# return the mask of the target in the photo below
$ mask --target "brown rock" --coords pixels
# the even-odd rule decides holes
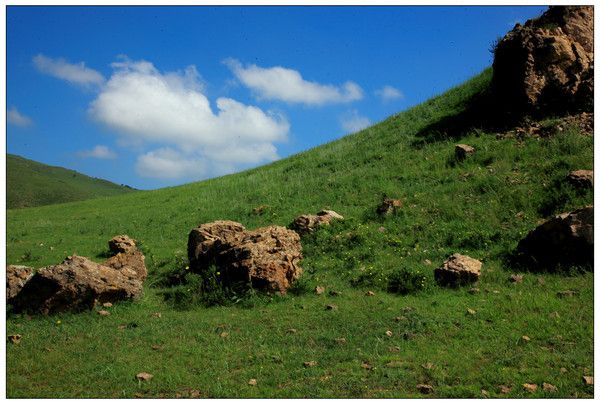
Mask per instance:
[[[112,303],[108,302],[106,302],[102,304],[103,307],[108,308],[112,307],[113,306]]]
[[[93,308],[96,301],[102,302],[132,299],[138,297],[142,291],[142,282],[134,271],[126,267],[118,270],[93,262],[84,257],[73,256],[68,258],[60,264],[41,268],[23,288],[14,300],[14,305],[17,310],[40,312],[45,314],[69,310],[79,311]]]
[[[328,225],[333,220],[342,220],[345,218],[334,211],[330,210],[323,210],[315,215],[306,214],[300,216],[295,219],[290,226],[291,229],[294,230],[300,234],[305,234],[313,232],[317,228],[323,225]]]
[[[512,390],[512,388],[508,386],[504,385],[500,385],[499,388],[500,395],[501,394],[507,394],[511,392]]]
[[[368,291],[364,294],[367,296],[375,296],[375,293],[372,291]]]
[[[114,237],[108,242],[110,251],[114,254],[122,253],[126,253],[133,252],[138,250],[135,241],[126,235],[119,235]]]
[[[127,269],[134,272],[136,278],[143,282],[147,276],[147,270],[145,264],[145,256],[138,250],[131,250],[126,253],[118,253],[114,256],[106,260],[103,265],[110,267],[117,270]]]
[[[478,288],[470,288],[468,292],[471,294],[478,294],[480,293],[480,289]]]
[[[19,344],[22,338],[22,335],[18,334],[12,334],[14,335],[9,335],[7,336],[7,340],[11,343],[16,345]]]
[[[337,310],[338,308],[338,306],[333,304],[328,304],[325,309],[330,311]]]
[[[393,336],[393,332],[391,330],[387,330],[385,333],[385,334],[387,337],[391,337]]]
[[[217,256],[226,248],[231,244],[237,243],[244,237],[245,229],[243,225],[239,223],[231,221],[217,221],[203,224],[198,227],[191,230],[188,237],[188,245],[187,250],[190,263],[190,268],[201,271],[216,263]]]
[[[256,386],[257,384],[257,380],[255,379],[251,379],[248,381],[248,385],[252,386]]]
[[[320,286],[316,286],[315,289],[315,293],[316,295],[320,295],[324,293],[325,291],[325,287]]]
[[[509,280],[513,283],[522,283],[523,281],[523,275],[514,274],[510,276]]]
[[[576,292],[571,290],[567,290],[565,291],[561,291],[557,292],[557,297],[561,298],[572,297],[576,294]]]
[[[366,370],[371,370],[373,369],[373,365],[372,365],[367,362],[363,362],[361,365],[361,369],[362,368]]]
[[[563,213],[543,223],[533,230],[523,239],[518,243],[517,252],[519,258],[524,264],[537,269],[553,270],[560,266],[569,266],[576,265],[593,266],[593,223],[594,219],[593,206],[589,206],[572,212]]]
[[[99,314],[97,315],[104,316],[110,316],[110,312],[105,310],[100,310],[96,312]]]
[[[433,393],[434,389],[433,386],[426,384],[418,384],[416,387],[419,392],[423,394],[429,394]]]
[[[346,338],[342,337],[341,338],[337,338],[335,339],[336,343],[340,344],[341,345],[346,344],[347,341]]]
[[[492,87],[494,95],[504,109],[517,115],[536,114],[543,115],[573,111],[593,111],[593,31],[594,25],[593,6],[551,6],[541,17],[527,21],[524,25],[517,24],[497,45],[494,52]]]
[[[567,177],[567,181],[577,188],[593,188],[593,170],[577,170],[569,173]]]
[[[482,263],[474,258],[459,254],[454,254],[447,259],[442,266],[434,270],[434,277],[439,284],[443,286],[456,286],[476,282],[479,278],[481,271]]]
[[[558,391],[557,387],[551,384],[543,382],[542,387],[543,391],[550,392],[556,392]]]
[[[477,312],[473,309],[469,308],[467,308],[467,314],[470,315],[475,315],[476,313]]]
[[[398,199],[393,199],[385,197],[377,209],[377,213],[380,215],[387,215],[395,212],[401,208],[402,208],[403,204],[402,200]]]
[[[594,385],[594,377],[592,376],[583,376],[583,382],[587,385]]]
[[[524,335],[521,337],[521,341],[525,343],[527,343],[531,341],[531,338],[529,336],[525,335]]]
[[[469,145],[463,144],[458,144],[456,145],[455,146],[455,159],[459,161],[461,161],[465,159],[470,155],[474,154],[476,149]]]
[[[136,375],[136,378],[141,381],[147,381],[151,380],[154,376],[152,374],[145,372],[141,372]]]
[[[317,366],[318,363],[315,361],[307,361],[303,363],[303,366],[306,367],[312,367]]]
[[[537,384],[525,383],[521,386],[523,386],[524,390],[531,393],[536,391],[538,387]]]
[[[7,302],[10,303],[13,298],[19,293],[24,286],[34,275],[33,268],[17,265],[6,265],[6,292]]]

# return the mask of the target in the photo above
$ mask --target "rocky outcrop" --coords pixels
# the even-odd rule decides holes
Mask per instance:
[[[93,308],[96,302],[110,302],[138,297],[142,291],[142,281],[137,278],[137,273],[127,267],[117,270],[91,261],[85,257],[71,256],[60,264],[41,268],[25,285],[20,292],[13,300],[13,304],[16,310],[20,311],[37,312],[44,314],[66,311],[79,311]]]
[[[14,265],[7,265],[6,270],[6,297],[8,302],[12,301],[12,300],[21,290],[24,286],[31,278],[34,274],[34,269],[26,266]]]
[[[593,170],[576,170],[569,173],[567,177],[567,181],[573,185],[574,187],[582,189],[587,188],[593,188]]]
[[[306,214],[298,217],[294,220],[290,226],[291,229],[301,234],[311,233],[317,228],[323,225],[327,225],[333,220],[342,220],[345,218],[336,212],[331,210],[323,210],[315,215]]]
[[[392,199],[386,197],[378,207],[376,211],[378,215],[384,216],[395,212],[400,209],[403,205],[402,200],[398,199]]]
[[[212,265],[217,266],[220,280],[226,284],[241,283],[246,283],[257,289],[285,293],[294,280],[300,276],[302,272],[299,262],[302,258],[300,238],[296,232],[279,226],[270,226],[247,232],[240,223],[225,221],[220,221],[201,225],[191,231],[188,240],[188,252],[190,260],[190,269],[195,272],[206,271]]]
[[[437,283],[443,286],[458,286],[477,282],[480,276],[482,264],[480,261],[465,255],[457,254],[452,254],[442,265],[442,266],[434,270],[434,276]]]
[[[145,264],[145,258],[141,251],[137,248],[136,241],[125,235],[120,235],[109,240],[109,249],[115,255],[109,258],[103,265],[119,270],[126,268],[135,272],[137,278],[143,282],[147,276],[147,270]]]
[[[455,145],[455,158],[457,161],[461,161],[466,159],[469,155],[471,155],[475,153],[475,148],[469,145],[463,144],[459,144]]]
[[[593,111],[593,6],[551,6],[541,17],[527,21],[524,25],[518,25],[496,44],[494,51],[492,90],[495,98],[500,101],[500,107],[518,115],[534,115],[563,114],[567,112]]]
[[[553,270],[559,267],[570,267],[575,265],[588,266],[593,266],[593,223],[594,219],[593,206],[589,206],[570,212],[563,213],[543,223],[529,233],[517,246],[517,254],[520,262],[534,269],[543,270]]]

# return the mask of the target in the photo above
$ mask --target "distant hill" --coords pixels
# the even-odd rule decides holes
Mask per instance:
[[[106,180],[90,177],[69,169],[47,165],[15,155],[6,154],[7,188],[7,209],[47,205],[122,194],[134,191],[130,186],[118,185]]]

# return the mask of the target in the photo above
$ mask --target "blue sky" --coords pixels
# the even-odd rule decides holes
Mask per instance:
[[[218,176],[266,163],[326,143],[406,109],[463,82],[491,64],[490,44],[514,26],[542,13],[546,6],[457,7],[255,7],[11,7],[7,11],[7,152],[142,189],[152,189]]]

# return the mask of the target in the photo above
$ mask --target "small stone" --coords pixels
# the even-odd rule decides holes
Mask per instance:
[[[136,375],[136,378],[141,381],[147,381],[151,380],[154,376],[152,374],[145,372],[141,372]]]
[[[480,289],[478,288],[472,288],[467,291],[471,294],[478,294],[480,293]]]
[[[394,321],[399,322],[408,320],[407,319],[407,317],[403,316],[398,316],[394,318]]]
[[[555,311],[549,314],[550,318],[554,318],[555,319],[560,318],[559,312]]]
[[[583,380],[586,385],[594,385],[594,377],[592,376],[583,376]]]
[[[330,304],[326,305],[325,309],[327,310],[334,311],[332,310],[337,310],[338,308],[338,306],[333,304]]]
[[[428,362],[426,363],[421,365],[423,369],[430,370],[434,368],[434,364],[430,362]]]
[[[293,334],[297,333],[297,330],[293,328],[291,328],[285,331],[289,334]]]
[[[400,350],[401,350],[399,346],[388,347],[389,352],[400,352]]]
[[[372,291],[368,291],[364,294],[367,296],[375,296],[375,293]]]
[[[382,226],[378,228],[378,231],[382,233],[386,231],[386,228]]]
[[[470,315],[475,315],[476,313],[477,312],[473,309],[469,308],[467,308],[467,314]]]
[[[102,304],[103,307],[108,308],[112,307],[113,306],[112,303],[108,302],[106,302]]]
[[[556,392],[558,391],[557,387],[551,384],[543,382],[542,387],[543,391],[550,392]]]
[[[509,280],[513,283],[522,283],[523,281],[523,275],[514,274],[510,276]]]
[[[96,312],[98,313],[96,314],[99,314],[101,316],[109,316],[110,314],[110,312],[105,310],[100,310]]]
[[[152,317],[159,318],[163,317],[161,316],[163,315],[159,312],[156,312],[152,314]]]
[[[481,389],[481,392],[482,396],[486,397],[487,399],[489,396],[489,392],[487,390],[483,389]]]
[[[119,330],[123,330],[127,328],[127,325],[123,324],[119,325],[118,328]]]
[[[346,344],[347,342],[346,338],[342,337],[341,338],[337,338],[335,339],[336,343],[341,344]]]
[[[201,396],[201,392],[199,390],[191,389],[193,390],[189,390],[189,398],[200,398]]]
[[[224,331],[219,334],[220,338],[227,338],[229,335],[229,333]]]
[[[577,293],[571,290],[567,290],[565,291],[561,291],[557,292],[557,296],[560,298],[574,297],[575,293]]]
[[[495,294],[500,294],[500,291],[496,290],[492,290],[492,293]]]
[[[361,364],[361,368],[362,368],[366,370],[372,370],[373,368],[374,367],[370,364],[366,362],[364,362]]]
[[[468,155],[471,155],[475,153],[475,148],[469,145],[463,144],[459,144],[455,145],[455,156],[456,160],[461,161],[465,159]]]
[[[325,291],[325,287],[321,286],[316,286],[315,290],[315,294],[318,295],[320,295],[324,293]]]
[[[419,392],[423,394],[429,394],[433,393],[433,386],[426,384],[418,384],[416,387]]]
[[[156,351],[162,351],[163,349],[164,348],[160,345],[152,345],[151,348]]]
[[[393,332],[391,330],[387,330],[385,333],[385,334],[387,337],[391,337],[393,336]]]
[[[525,343],[527,343],[531,341],[531,338],[529,336],[525,335],[524,334],[521,338],[521,342],[522,341]]]
[[[432,261],[428,260],[430,259],[425,259],[424,262],[425,265],[432,265]]]
[[[336,297],[341,295],[342,293],[338,291],[332,290],[328,292],[329,296]]]
[[[538,387],[537,384],[525,383],[522,385],[525,391],[532,393],[536,391]]]
[[[567,373],[568,371],[565,367],[561,367],[560,370],[561,373]]]
[[[512,388],[508,386],[504,385],[500,385],[499,388],[500,394],[507,394],[511,392]]]
[[[7,337],[8,341],[12,343],[13,344],[18,345],[20,342],[22,338],[22,335],[18,334],[13,334],[15,335],[8,335]]]
[[[303,365],[305,368],[317,366],[318,363],[315,361],[307,361],[303,363]]]
[[[257,380],[255,379],[251,379],[248,381],[248,385],[252,386],[256,386],[257,384]]]

